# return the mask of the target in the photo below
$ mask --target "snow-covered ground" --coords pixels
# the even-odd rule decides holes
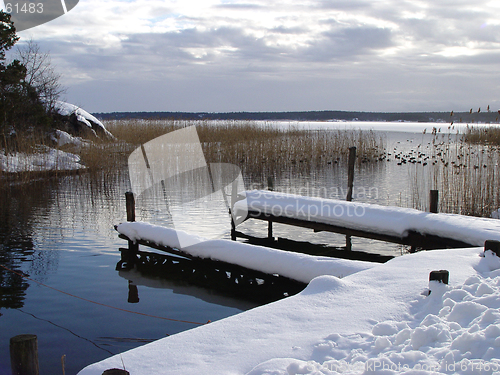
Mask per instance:
[[[112,357],[83,369],[78,375],[101,375],[105,369],[125,367],[133,375],[168,374],[260,375],[299,374],[437,374],[485,374],[500,373],[500,259],[490,251],[484,254],[482,248],[461,249],[428,251],[399,257],[388,262],[353,274],[342,279],[332,276],[321,276],[313,279],[305,290],[299,294],[234,316],[174,335]],[[428,282],[429,271],[445,269],[450,271],[450,285]]]
[[[75,170],[85,168],[80,162],[80,157],[77,155],[48,147],[40,146],[39,151],[31,154],[21,153],[6,154],[0,153],[0,169],[5,172],[14,173],[25,172],[29,172]]]
[[[39,146],[39,150],[31,154],[22,153],[4,154],[0,153],[0,169],[5,172],[13,173],[28,172],[75,170],[86,168],[81,164],[79,156],[71,153],[44,146]],[[111,134],[100,121],[90,114],[82,109],[72,104],[58,101],[56,107],[59,112],[63,115],[68,116],[74,113],[79,121],[87,125],[91,129],[93,128],[92,123],[101,128],[102,132],[108,136],[113,137]],[[57,130],[55,134],[55,140],[60,147],[70,144],[78,148],[80,148],[88,144],[89,142],[79,137],[74,137],[63,131]]]

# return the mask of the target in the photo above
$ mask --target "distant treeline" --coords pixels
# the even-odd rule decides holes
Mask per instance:
[[[399,113],[367,112],[333,111],[280,112],[234,112],[220,113],[198,112],[127,112],[95,113],[94,115],[100,119],[104,120],[137,119],[163,119],[198,120],[202,119],[211,120],[264,120],[317,121],[330,121],[334,120],[355,121],[385,121],[389,122],[398,121],[425,122],[442,122],[449,123],[453,122],[476,123],[498,123],[499,119],[499,112],[479,111],[475,110],[471,112],[421,112]]]

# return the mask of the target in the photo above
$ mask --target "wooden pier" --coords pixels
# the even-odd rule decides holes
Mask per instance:
[[[119,237],[132,243],[132,247],[119,249],[121,253],[121,259],[116,266],[116,270],[127,270],[133,268],[148,275],[153,275],[170,280],[180,280],[196,286],[216,290],[234,298],[260,303],[267,303],[296,294],[303,290],[307,284],[276,274],[268,274],[225,262],[194,257],[177,249],[156,244],[149,241],[139,240],[134,243],[121,233]],[[159,250],[161,254],[148,251],[139,251],[139,245]]]
[[[249,211],[246,220],[253,219],[268,221],[267,240],[273,240],[273,223],[278,223],[290,225],[303,228],[311,229],[315,232],[320,232],[325,231],[353,237],[358,237],[410,246],[412,251],[435,249],[474,247],[475,245],[454,239],[428,234],[423,234],[410,230],[406,236],[401,237],[374,232],[352,229],[345,227],[329,224],[303,220],[284,216],[277,216],[261,212],[253,211]],[[236,230],[233,224],[231,237],[234,241],[238,238],[251,238],[251,236]]]

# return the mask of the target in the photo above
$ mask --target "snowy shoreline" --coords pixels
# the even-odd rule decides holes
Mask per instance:
[[[472,373],[493,374],[500,364],[500,259],[490,251],[483,254],[483,247],[465,249],[437,250],[402,256],[385,263],[340,279],[332,276],[321,276],[314,279],[305,290],[297,295],[200,327],[174,335],[112,357],[84,368],[78,375],[101,375],[105,369],[125,367],[133,375],[160,374],[246,374],[250,375],[333,374],[340,368],[344,374],[385,374]],[[450,286],[428,281],[429,272],[438,269],[450,270]],[[482,372],[475,371],[481,365]],[[433,292],[428,296],[429,286]]]

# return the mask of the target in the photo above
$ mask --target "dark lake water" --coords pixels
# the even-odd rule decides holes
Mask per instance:
[[[112,226],[126,219],[124,194],[130,186],[126,169],[97,176],[86,174],[41,178],[25,184],[15,184],[2,191],[0,206],[0,265],[29,276],[31,281],[0,267],[0,375],[10,375],[9,338],[22,333],[36,334],[38,338],[41,375],[62,374],[61,357],[65,356],[66,374],[74,374],[87,365],[153,340],[159,339],[197,326],[196,324],[160,319],[158,317],[203,323],[224,318],[254,307],[258,303],[227,297],[216,291],[139,274],[135,272],[116,271],[115,266],[120,259],[119,248],[127,245],[120,239]],[[411,166],[398,166],[393,162],[383,161],[375,164],[363,165],[356,170],[354,200],[388,205],[411,206]],[[346,188],[347,172],[345,167],[334,164],[305,175],[283,175],[275,181],[275,190],[306,195],[343,198]],[[345,246],[345,237],[328,233],[314,233],[309,230],[276,225],[274,235],[302,241],[307,241],[334,246]],[[353,238],[353,249],[397,256],[402,252],[401,246]],[[387,149],[412,147],[413,142],[422,142],[422,134],[391,133],[387,140]],[[249,221],[242,226],[243,231],[264,237],[268,227],[263,222]],[[138,220],[154,217],[159,207],[137,207]],[[138,289],[139,303],[128,303],[130,285]],[[265,181],[247,179],[247,187],[256,188],[267,186]],[[157,316],[151,317],[131,313],[138,312]],[[229,238],[229,226],[224,238]],[[113,309],[107,306],[112,306],[126,311]]]

